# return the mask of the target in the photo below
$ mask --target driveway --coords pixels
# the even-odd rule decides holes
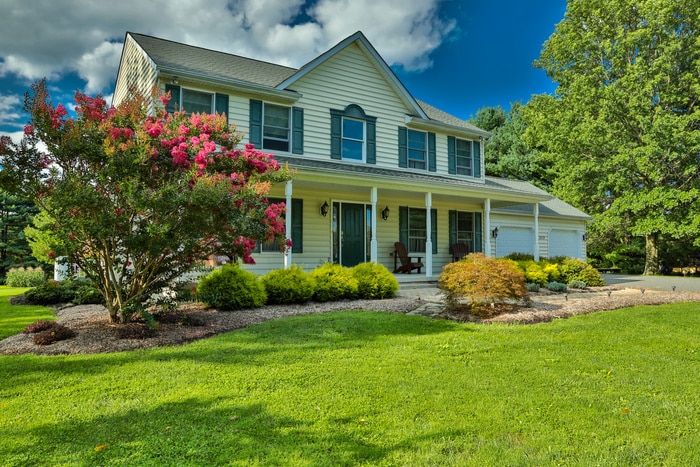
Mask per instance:
[[[647,276],[635,275],[613,274],[601,274],[607,285],[623,286],[633,288],[643,288],[651,290],[673,290],[674,285],[676,291],[700,292],[700,278],[696,277],[668,276]]]

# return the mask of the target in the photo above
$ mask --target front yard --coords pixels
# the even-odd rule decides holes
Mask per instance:
[[[676,304],[602,312],[536,325],[475,325],[391,313],[339,312],[274,320],[183,346],[120,353],[68,356],[0,356],[0,456],[4,465],[447,465],[696,465],[700,463],[700,396],[696,384],[700,361],[700,310],[697,304]]]

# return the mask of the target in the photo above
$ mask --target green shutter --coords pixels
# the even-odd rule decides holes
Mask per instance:
[[[449,210],[449,251],[451,255],[453,252],[453,246],[457,241],[457,211],[453,210]]]
[[[366,156],[366,160],[368,164],[376,164],[376,117],[366,117],[366,133],[367,139]]]
[[[398,127],[398,145],[399,153],[398,151],[399,163],[399,167],[406,168],[408,167],[408,159],[407,136],[407,129],[404,127]]]
[[[428,170],[435,173],[437,169],[436,164],[436,137],[435,133],[429,132],[427,133],[428,139]]]
[[[452,136],[447,136],[448,156],[448,174],[456,174],[456,138]]]
[[[482,222],[482,214],[478,212],[474,214],[474,239],[473,252],[483,252],[483,245]]]
[[[408,232],[409,228],[408,213],[408,207],[404,206],[399,206],[399,241],[405,245],[407,249],[409,248],[408,243]]]
[[[438,235],[437,226],[438,228],[437,209],[431,209],[431,230],[432,252],[433,254],[437,254],[438,250]]]
[[[250,108],[249,131],[249,142],[255,145],[256,148],[261,149],[262,147],[262,109],[263,103],[259,100],[250,100]]]
[[[292,110],[292,154],[303,154],[304,124],[304,115],[303,108],[293,107]]]
[[[166,95],[169,91],[171,93],[171,97],[166,109],[168,113],[172,113],[180,109],[180,87],[175,85],[167,84],[166,83],[165,88]]]
[[[215,93],[215,109],[216,113],[221,114],[225,114],[227,119],[227,123],[230,123],[229,116],[229,96],[226,94]]]
[[[477,178],[481,178],[481,163],[480,146],[480,142],[474,140],[473,145],[472,155],[473,159],[473,176]]]
[[[339,160],[342,158],[341,146],[342,128],[342,116],[343,112],[336,110],[332,109],[330,110],[331,116],[331,158]]]
[[[291,229],[292,235],[292,253],[303,253],[303,199],[292,199],[292,220],[291,218],[292,225]]]

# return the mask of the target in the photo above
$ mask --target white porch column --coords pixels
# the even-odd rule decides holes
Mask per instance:
[[[371,230],[370,253],[370,261],[377,262],[378,258],[377,226],[377,187],[371,187]]]
[[[485,199],[484,204],[484,231],[481,235],[485,235],[486,239],[485,244],[485,255],[489,257],[493,254],[492,246],[491,225],[490,214],[491,216],[491,203],[490,199]]]
[[[291,180],[286,182],[285,189],[285,193],[286,199],[285,201],[287,210],[286,214],[285,227],[285,233],[286,239],[290,239],[292,235],[292,193],[293,189]],[[285,246],[284,253],[284,269],[288,269],[292,263],[292,249]]]
[[[538,262],[540,258],[539,255],[539,203],[535,203],[533,208],[534,220],[534,260]]]
[[[426,277],[432,277],[432,240],[431,236],[432,228],[431,212],[432,202],[432,194],[427,192],[425,196],[426,210],[426,261],[425,265],[426,273]]]

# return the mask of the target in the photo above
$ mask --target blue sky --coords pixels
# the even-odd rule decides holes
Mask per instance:
[[[0,0],[0,120],[0,133],[19,138],[27,117],[21,110],[23,95],[34,81],[46,76],[55,105],[60,102],[70,108],[75,90],[111,98],[125,31],[131,31],[282,64],[299,67],[357,30],[361,29],[414,96],[460,118],[467,119],[482,107],[499,105],[507,110],[516,101],[527,102],[533,94],[552,93],[555,87],[542,71],[532,68],[545,40],[550,36],[566,10],[566,0],[352,0],[154,0],[122,0],[118,2],[70,0],[58,2],[39,0]]]

